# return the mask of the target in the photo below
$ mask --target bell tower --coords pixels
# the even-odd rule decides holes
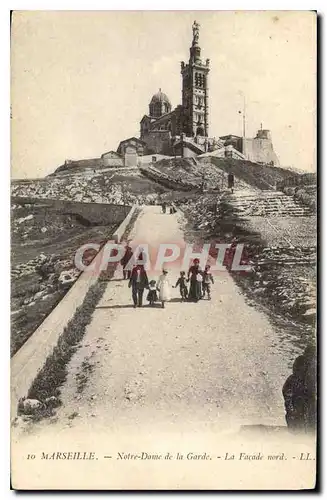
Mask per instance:
[[[210,60],[206,59],[205,65],[201,59],[201,49],[198,44],[199,38],[199,25],[195,20],[192,27],[193,34],[192,46],[190,48],[190,56],[188,64],[181,62],[182,86],[183,125],[183,131],[186,135],[191,137],[200,136],[208,137],[208,77]]]

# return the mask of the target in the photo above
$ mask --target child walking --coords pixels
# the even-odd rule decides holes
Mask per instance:
[[[205,296],[205,292],[206,294],[207,292],[208,300],[211,300],[211,283],[214,284],[213,276],[212,275],[210,269],[210,265],[206,265],[205,268],[203,275],[202,291],[203,289],[202,298],[206,297]]]
[[[149,300],[149,306],[154,306],[154,303],[159,300],[158,299],[157,293],[156,282],[155,280],[151,280],[149,283],[149,291],[147,297],[148,302]]]
[[[170,284],[168,278],[168,271],[165,269],[163,269],[163,273],[159,278],[158,282],[157,283],[157,289],[159,293],[159,300],[162,304],[162,308],[166,307],[165,306],[165,302],[170,301],[171,296],[170,293]]]
[[[188,295],[188,291],[186,283],[187,283],[186,274],[185,276],[185,271],[181,271],[180,274],[180,276],[177,281],[174,288],[176,288],[179,286],[181,298],[183,302],[184,301],[187,300]]]

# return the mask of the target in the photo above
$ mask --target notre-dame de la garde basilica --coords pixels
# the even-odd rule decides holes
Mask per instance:
[[[181,62],[182,87],[182,104],[173,109],[170,101],[166,94],[159,90],[152,98],[149,105],[149,113],[143,116],[140,123],[140,138],[132,137],[120,142],[116,153],[126,158],[131,154],[140,156],[157,154],[171,156],[197,156],[208,153],[213,152],[215,156],[229,156],[235,158],[278,165],[278,159],[273,149],[270,131],[260,128],[254,138],[241,137],[233,134],[216,138],[209,136],[208,118],[209,106],[209,97],[208,76],[210,69],[210,59],[203,61],[201,57],[201,49],[199,45],[199,25],[195,20],[192,27],[193,36],[188,63]],[[136,162],[132,158],[131,163]]]
[[[140,139],[146,143],[146,148],[150,153],[174,154],[181,138],[193,145],[194,149],[198,149],[198,153],[205,151],[209,142],[211,147],[213,141],[208,139],[208,75],[210,67],[209,58],[204,63],[201,58],[201,49],[199,45],[199,24],[194,20],[192,45],[190,49],[190,55],[188,63],[181,62],[182,88],[182,104],[173,109],[169,99],[161,90],[153,96],[149,105],[149,114],[144,115],[140,123]]]

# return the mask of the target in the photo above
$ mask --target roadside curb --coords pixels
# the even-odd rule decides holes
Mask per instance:
[[[125,232],[127,227],[130,222],[135,211],[137,206],[135,203],[130,210],[126,217],[115,232],[113,234],[113,239],[116,243],[120,243],[121,239]]]

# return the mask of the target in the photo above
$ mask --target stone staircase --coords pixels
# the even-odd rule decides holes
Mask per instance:
[[[237,191],[233,193],[225,193],[222,199],[221,208],[221,213],[223,217],[228,217],[245,218],[258,216],[265,217],[305,217],[314,215],[313,211],[307,206],[300,205],[294,198],[279,191],[268,190],[258,191],[245,190],[243,191]]]
[[[195,140],[191,137],[185,136],[184,137],[183,139],[179,138],[174,144],[173,146],[175,147],[178,145],[185,147],[187,147],[192,150],[192,151],[198,155],[205,153],[205,146],[194,141]]]

